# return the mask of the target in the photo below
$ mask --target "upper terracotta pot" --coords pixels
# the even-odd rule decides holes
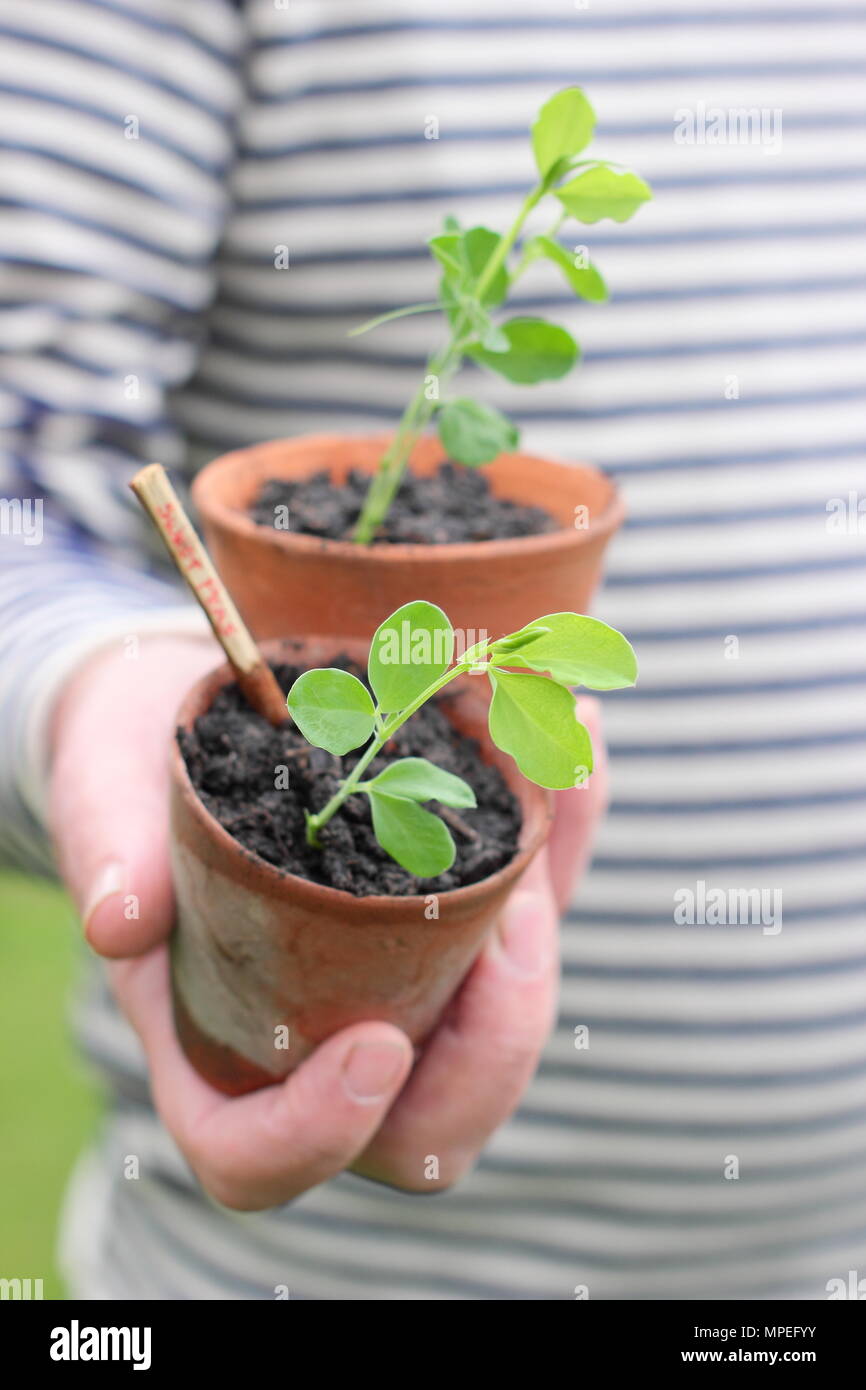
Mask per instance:
[[[258,637],[316,634],[367,638],[382,619],[406,602],[421,598],[442,606],[456,629],[498,635],[515,630],[538,616],[557,611],[587,611],[599,580],[604,547],[623,519],[624,507],[613,482],[594,468],[555,462],[523,453],[504,454],[483,470],[495,494],[521,504],[543,506],[554,515],[562,528],[549,534],[507,540],[435,545],[381,543],[363,547],[347,541],[333,541],[257,525],[248,512],[263,482],[270,478],[301,479],[324,469],[340,484],[352,468],[372,473],[389,441],[388,437],[321,435],[261,443],[217,458],[200,472],[192,488],[208,546],[246,622]],[[430,474],[446,456],[437,438],[424,437],[414,451],[410,467],[420,475]]]
[[[498,766],[521,805],[523,820],[517,853],[504,868],[480,882],[433,896],[356,897],[280,870],[241,846],[206,809],[193,787],[176,741],[171,754],[171,852],[178,921],[172,940],[172,988],[177,1031],[187,1055],[206,1080],[226,1094],[238,1094],[282,1080],[320,1042],[347,1025],[366,1020],[392,1021],[418,1043],[431,1031],[471,965],[515,884],[547,837],[552,813],[550,795],[521,776],[512,760],[493,746],[486,729],[487,681],[469,675],[454,682],[446,709],[454,724],[480,741],[483,759]],[[225,665],[195,684],[178,713],[178,724],[187,728],[210,707],[219,689],[234,677]],[[327,665],[335,655],[332,638],[267,644],[268,655],[306,666]],[[366,645],[348,644],[348,655],[366,660]]]

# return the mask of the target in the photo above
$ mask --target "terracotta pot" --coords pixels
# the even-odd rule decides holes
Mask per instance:
[[[192,786],[176,741],[171,756],[172,865],[177,906],[177,926],[172,941],[172,981],[176,1028],[192,1065],[216,1088],[232,1096],[278,1081],[300,1064],[316,1045],[344,1026],[363,1020],[385,1020],[397,1024],[417,1043],[429,1033],[468,970],[513,887],[547,837],[552,812],[549,794],[524,780],[509,757],[495,749],[486,732],[486,683],[471,675],[454,682],[455,699],[446,706],[456,726],[480,740],[484,759],[497,765],[521,803],[523,819],[517,854],[506,867],[479,883],[431,897],[355,897],[279,870],[236,842],[203,805]],[[177,722],[187,728],[210,706],[218,690],[233,677],[225,665],[195,684],[180,709]],[[269,655],[308,666],[326,665],[335,655],[332,638],[267,644]],[[275,1046],[280,1028],[288,1028],[288,1049]],[[352,643],[349,654],[364,660],[367,647]]]
[[[387,444],[387,436],[357,438],[321,435],[263,443],[224,455],[203,468],[192,488],[210,551],[245,620],[258,637],[278,637],[288,633],[356,636],[368,640],[373,627],[403,603],[420,598],[439,604],[459,631],[495,636],[515,630],[544,613],[587,610],[599,580],[604,549],[623,519],[624,506],[612,480],[588,466],[569,465],[518,453],[502,455],[484,470],[494,493],[522,504],[545,506],[562,526],[550,534],[509,540],[441,545],[377,544],[365,547],[346,541],[330,541],[255,524],[247,512],[266,478],[300,479],[326,468],[338,484],[353,467],[372,473]],[[445,456],[438,438],[421,439],[410,462],[416,474],[431,474]],[[586,508],[587,525],[575,526],[576,508]]]

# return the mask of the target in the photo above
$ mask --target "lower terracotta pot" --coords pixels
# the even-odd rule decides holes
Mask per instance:
[[[194,790],[176,742],[171,757],[171,849],[178,922],[172,940],[172,986],[176,1027],[186,1054],[203,1077],[223,1093],[235,1095],[279,1081],[301,1063],[316,1045],[343,1027],[364,1020],[385,1020],[400,1026],[416,1044],[431,1031],[471,965],[513,887],[547,837],[552,813],[549,794],[522,778],[511,759],[493,746],[486,732],[486,682],[474,676],[453,683],[457,698],[446,707],[456,727],[481,741],[483,760],[496,764],[520,802],[523,816],[518,852],[506,867],[481,882],[432,897],[355,897],[279,870],[236,842],[204,806]],[[268,655],[306,666],[327,665],[336,654],[331,638],[267,644]],[[179,711],[178,723],[187,728],[209,708],[218,690],[233,678],[225,665],[195,684]],[[349,654],[365,660],[366,648],[349,645]]]
[[[261,443],[217,458],[200,472],[192,489],[209,549],[246,622],[258,637],[277,637],[286,633],[354,636],[366,640],[377,624],[402,604],[421,597],[442,607],[458,632],[497,635],[513,631],[541,615],[561,611],[587,612],[600,578],[604,549],[623,519],[624,506],[613,482],[597,470],[519,453],[502,455],[483,470],[495,494],[521,504],[546,507],[561,528],[548,534],[506,540],[441,545],[395,544],[357,545],[348,541],[331,541],[254,524],[248,512],[263,483],[270,478],[302,479],[324,469],[340,484],[351,468],[373,473],[389,438],[321,435]],[[424,437],[412,452],[411,469],[421,475],[432,473],[446,456],[437,438]]]

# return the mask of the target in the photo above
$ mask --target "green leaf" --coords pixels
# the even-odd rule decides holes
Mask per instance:
[[[477,804],[475,794],[470,785],[462,779],[437,767],[426,759],[418,757],[409,757],[395,760],[369,782],[359,784],[364,791],[372,789],[419,802],[434,800],[453,808],[474,808]]]
[[[447,275],[442,275],[439,284],[439,305],[448,317],[453,332],[457,331],[458,325],[462,325],[461,330],[461,337],[465,330],[465,309],[457,297],[455,282],[449,279]]]
[[[592,302],[602,302],[608,299],[608,290],[600,273],[593,264],[582,266],[575,264],[575,257],[552,238],[546,235],[538,235],[528,243],[525,252],[529,261],[545,258],[558,266],[563,272],[571,288],[583,299]]]
[[[541,617],[524,631],[530,632],[532,627],[542,626],[548,629],[521,646],[514,664],[527,667],[538,672],[547,672],[557,681],[565,685],[579,685],[598,690],[608,690],[634,685],[637,675],[637,662],[633,648],[621,633],[598,619],[566,612]],[[498,648],[507,654],[512,648],[501,648],[495,643],[492,660],[496,661]]]
[[[423,809],[413,800],[399,796],[369,790],[374,833],[381,847],[406,871],[419,878],[434,878],[452,866],[456,854],[454,842],[446,826],[438,816]]]
[[[462,234],[449,232],[435,235],[428,240],[428,244],[434,256],[445,272],[446,281],[457,283],[461,280],[464,270],[460,249],[461,245]]]
[[[460,232],[460,224],[458,219],[452,214],[447,214],[443,220],[443,228],[445,232]]]
[[[382,712],[389,713],[404,710],[447,670],[453,658],[454,635],[448,618],[440,608],[424,601],[414,601],[402,606],[382,623],[373,637],[368,664],[368,677]]]
[[[537,624],[532,625],[513,634],[497,639],[495,643],[490,646],[490,650],[500,656],[504,653],[510,654],[527,645],[549,629]]]
[[[499,353],[507,352],[510,347],[509,339],[500,326],[488,322],[479,336],[481,347],[490,352]]]
[[[474,333],[483,347],[489,351],[498,352],[508,351],[510,345],[508,339],[501,328],[493,323],[484,308],[464,294],[461,300],[453,305],[448,312],[455,330],[460,322],[460,337],[464,336],[469,329]],[[447,291],[447,281],[443,282]]]
[[[499,234],[482,225],[465,230],[441,233],[429,239],[428,245],[444,271],[439,290],[440,302],[447,312],[453,326],[465,319],[471,331],[477,334],[491,351],[504,350],[507,346],[499,330],[493,327],[483,309],[501,303],[508,291],[508,274],[505,266],[500,267],[485,290],[480,302],[475,301],[477,283],[502,238]]]
[[[514,449],[519,441],[519,432],[514,424],[497,410],[466,398],[461,398],[444,405],[438,414],[438,433],[443,445],[451,459],[468,466],[477,466],[490,462],[502,453]]]
[[[440,289],[440,300],[473,299],[478,281],[502,239],[500,234],[481,225],[462,231],[458,230],[440,233],[427,240],[431,251],[443,269],[444,279]],[[504,265],[499,268],[484,292],[477,307],[492,307],[502,302],[508,291],[508,270]]]
[[[542,786],[553,789],[570,789],[586,778],[592,770],[592,747],[589,733],[576,717],[574,697],[567,689],[544,676],[510,673],[491,669],[489,673],[494,692],[489,712],[489,730],[495,744],[513,757],[524,776]]]
[[[600,161],[592,159],[580,160],[570,157],[563,157],[553,166],[547,179],[548,191],[555,191],[553,185],[558,183],[567,173],[580,168],[595,167]]]
[[[287,706],[294,721],[309,742],[336,755],[341,756],[365,743],[373,732],[376,720],[374,705],[368,690],[356,677],[340,669],[328,668],[306,671],[295,681],[287,697]]]
[[[640,205],[652,197],[650,187],[637,175],[628,171],[620,172],[600,163],[588,169],[555,191],[566,210],[580,222],[591,224],[608,217],[618,223],[629,219]]]
[[[477,226],[467,230],[463,233],[461,245],[461,254],[465,272],[464,286],[469,290],[473,290],[486,266],[502,239],[500,234],[483,226]],[[498,270],[481,298],[481,304],[490,307],[498,305],[504,300],[508,289],[508,274],[504,264]]]
[[[520,317],[509,320],[501,327],[509,342],[508,352],[491,352],[478,343],[469,344],[467,351],[474,359],[516,383],[531,384],[541,381],[561,378],[574,366],[579,354],[578,345],[565,329],[540,319]]]
[[[532,141],[536,162],[543,181],[555,173],[555,167],[560,160],[574,156],[586,147],[592,138],[595,125],[595,112],[580,88],[571,87],[554,94],[542,107],[532,126]]]

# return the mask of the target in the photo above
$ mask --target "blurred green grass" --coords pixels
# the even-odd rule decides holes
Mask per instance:
[[[55,1261],[57,1216],[68,1177],[75,1160],[95,1127],[100,1109],[99,1093],[77,1056],[68,1021],[68,998],[79,950],[71,905],[65,894],[53,884],[0,871],[0,1207],[0,1277],[43,1278],[45,1299],[63,1299],[65,1294]]]

